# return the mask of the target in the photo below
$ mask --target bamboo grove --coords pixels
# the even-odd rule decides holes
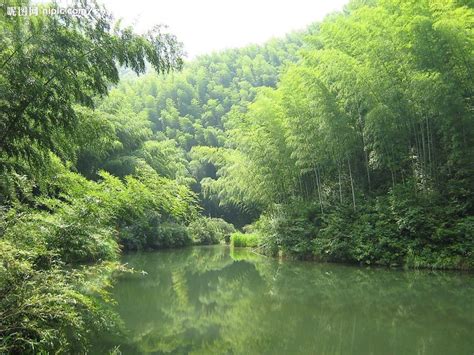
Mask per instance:
[[[195,147],[193,153],[197,158],[218,165],[218,179],[206,179],[203,184],[209,194],[217,194],[223,203],[253,206],[264,212],[256,226],[264,237],[264,244],[274,252],[279,250],[302,257],[392,265],[447,267],[471,267],[473,246],[473,106],[473,9],[460,2],[426,1],[380,1],[372,3],[352,2],[343,13],[327,17],[306,40],[306,45],[300,52],[300,59],[283,73],[276,89],[262,87],[245,114],[235,113],[226,121],[227,142],[223,148]]]

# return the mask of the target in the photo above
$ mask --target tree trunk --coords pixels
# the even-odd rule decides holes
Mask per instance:
[[[348,167],[350,179],[351,185],[352,194],[353,206],[354,212],[356,209],[356,201],[355,196],[354,185],[351,168],[350,162],[348,157],[347,159]]]
[[[338,172],[339,188],[339,192],[340,202],[342,206],[343,201],[342,190],[341,173],[341,164],[339,161],[338,168]]]
[[[320,184],[320,180],[318,172],[318,170],[315,166],[314,170],[316,177],[317,188],[318,194],[319,203],[320,203],[321,214],[324,214],[324,212],[322,200],[322,193]]]

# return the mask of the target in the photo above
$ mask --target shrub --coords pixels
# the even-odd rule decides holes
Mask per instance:
[[[46,260],[52,256],[67,264],[106,260],[116,260],[119,252],[119,247],[111,227],[95,224],[95,218],[88,216],[87,209],[81,209],[76,205],[70,206],[63,204],[54,213],[43,211],[36,211],[24,207],[19,210],[11,209],[6,216],[0,216],[1,222],[5,227],[2,234],[2,238],[11,242],[18,248],[35,250],[37,256]]]
[[[0,208],[0,353],[86,353],[90,350],[91,340],[99,333],[118,333],[120,326],[118,315],[110,308],[107,288],[111,273],[118,265],[102,262],[95,266],[81,264],[102,261],[112,261],[118,258],[120,241],[127,245],[155,248],[182,246],[191,242],[185,223],[195,215],[194,196],[189,189],[146,169],[138,172],[136,177],[126,177],[124,181],[105,173],[101,173],[99,182],[90,181],[57,163],[55,177],[47,187],[47,192],[32,194],[33,184],[25,185],[18,197],[10,199],[8,207]]]
[[[216,244],[225,240],[231,233],[235,232],[235,229],[233,225],[219,218],[201,217],[195,220],[188,225],[188,230],[190,235],[192,239],[195,244],[202,244],[206,245],[211,244]]]
[[[307,204],[300,202],[280,206],[269,215],[262,217],[255,227],[263,237],[262,244],[266,253],[274,255],[279,251],[295,256],[304,258],[312,254],[312,241],[316,233],[319,222],[316,217],[316,208],[314,204]]]
[[[127,176],[124,183],[120,182],[113,192],[114,201],[118,201],[113,214],[113,221],[118,232],[119,242],[127,249],[133,250],[142,249],[157,249],[183,246],[191,243],[191,239],[186,229],[183,225],[193,218],[196,212],[194,194],[186,187],[178,184],[174,181],[159,176],[146,165],[138,169],[136,177]],[[115,184],[117,179],[103,172],[104,188],[107,189],[110,181]],[[113,196],[106,196],[107,200]]]
[[[50,218],[51,222],[47,231],[50,234],[44,237],[48,242],[48,249],[54,250],[61,255],[63,260],[67,263],[78,263],[105,260],[117,260],[119,253],[119,248],[113,228],[109,225],[98,224],[95,214],[90,211],[87,204],[76,203],[71,206],[63,206],[63,208]]]
[[[36,263],[38,257],[34,251],[18,249],[11,242],[0,240],[0,353],[86,353],[89,348],[91,336],[99,332],[108,332],[115,333],[120,327],[120,322],[107,304],[108,300],[106,290],[107,282],[88,287],[84,281],[85,274],[80,271],[67,271],[57,262],[49,268],[37,268]],[[94,267],[94,274],[109,275],[116,266],[109,264]],[[91,278],[91,268],[86,278]]]
[[[317,259],[331,261],[336,261],[347,262],[354,261],[352,257],[351,252],[354,247],[354,241],[351,235],[351,225],[354,217],[349,209],[341,209],[325,215],[323,218],[323,225],[312,242],[312,250]]]
[[[167,222],[161,224],[157,229],[157,233],[152,235],[147,239],[148,245],[156,249],[163,248],[176,247],[180,247],[188,245],[192,243],[192,240],[190,236],[186,227],[180,224],[175,223],[171,222]]]
[[[120,225],[120,240],[126,250],[158,249],[180,247],[192,244],[192,240],[186,227],[177,223],[169,221],[163,221],[161,215],[153,211],[149,211],[139,218],[130,223]]]
[[[469,269],[473,267],[474,227],[472,216],[466,215],[465,208],[454,201],[447,201],[434,191],[415,190],[416,186],[409,184],[396,186],[386,195],[359,201],[356,211],[350,206],[338,206],[326,209],[323,216],[310,202],[294,204],[282,205],[275,209],[272,214],[262,216],[254,226],[263,237],[261,244],[268,253],[275,254],[280,251],[303,258],[311,255],[318,260],[339,262],[360,263],[371,265],[400,266],[418,268]]]

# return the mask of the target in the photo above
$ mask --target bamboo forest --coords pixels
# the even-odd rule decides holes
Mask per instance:
[[[474,4],[469,0],[353,0],[310,25],[264,42],[186,57],[186,42],[160,24],[143,33],[116,20],[102,3],[89,0],[70,1],[68,11],[57,11],[57,2],[17,0],[0,3],[0,354],[473,354],[474,344]]]

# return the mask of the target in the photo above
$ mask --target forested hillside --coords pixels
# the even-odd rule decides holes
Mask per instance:
[[[226,141],[225,124],[232,115],[243,113],[254,99],[259,87],[276,87],[280,72],[290,63],[298,60],[297,52],[302,46],[303,33],[295,33],[283,39],[275,39],[262,46],[252,46],[203,56],[185,65],[182,71],[166,75],[159,75],[153,72],[139,78],[126,79],[113,89],[105,100],[100,103],[97,110],[104,125],[96,134],[100,135],[101,147],[89,148],[78,156],[78,170],[92,179],[100,168],[120,177],[133,173],[137,165],[143,160],[161,175],[171,178],[191,187],[197,193],[201,192],[200,181],[206,177],[216,178],[214,165],[193,161],[188,153],[194,146],[223,147]],[[200,195],[200,201],[204,208],[203,213],[215,216],[225,216],[229,221],[242,226],[257,216],[253,210],[243,210],[230,205],[218,207],[218,200]]]
[[[424,2],[415,3],[383,1],[377,3],[353,2],[340,14],[332,15],[306,32],[266,44],[202,57],[187,65],[183,72],[160,78],[153,74],[121,83],[101,106],[110,114],[110,105],[133,112],[150,129],[141,147],[132,154],[107,159],[104,168],[120,176],[131,172],[137,159],[144,159],[162,174],[189,184],[198,195],[205,214],[222,217],[239,226],[254,222],[248,229],[260,235],[261,251],[326,260],[413,267],[468,268],[472,266],[473,238],[473,152],[472,73],[472,9],[460,3]],[[173,165],[172,171],[164,171],[169,164]]]
[[[106,12],[95,11],[85,16],[0,16],[0,316],[0,353],[88,352],[95,334],[110,332],[121,338],[124,333],[108,292],[116,272],[132,272],[117,263],[122,252],[220,243],[233,234],[235,246],[252,244],[259,253],[314,260],[415,268],[472,269],[474,265],[474,105],[474,11],[469,1],[415,1],[351,1],[342,12],[334,14],[304,31],[258,45],[206,55],[185,63],[180,42],[157,27],[145,35],[135,35],[132,29],[116,27]],[[144,76],[125,75],[121,81],[119,73],[129,70]]]
[[[352,2],[343,13],[326,18],[316,33],[306,38],[307,48],[301,51],[301,61],[286,70],[276,89],[262,88],[246,114],[231,115],[226,123],[226,145],[220,148],[195,147],[192,152],[196,158],[216,165],[218,179],[207,179],[201,183],[210,194],[218,196],[222,204],[258,205],[263,213],[253,228],[262,236],[261,248],[272,253],[282,251],[287,254],[324,260],[400,266],[450,268],[473,268],[474,232],[473,206],[474,160],[473,72],[474,64],[473,8],[462,2],[422,1],[379,1],[375,2]]]

